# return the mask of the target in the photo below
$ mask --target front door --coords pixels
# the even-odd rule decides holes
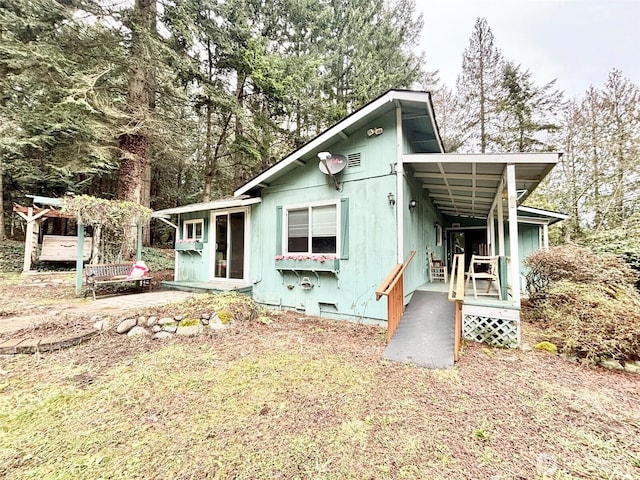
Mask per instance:
[[[213,263],[214,280],[243,280],[245,277],[245,261],[246,211],[239,211],[219,213],[213,213],[215,252]]]

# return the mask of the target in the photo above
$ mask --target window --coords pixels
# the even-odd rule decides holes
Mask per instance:
[[[436,246],[441,246],[443,241],[443,233],[442,228],[440,224],[436,223],[435,225],[436,235]]]
[[[331,204],[287,209],[285,217],[286,221],[285,231],[286,239],[285,243],[288,253],[327,254],[337,254],[337,204]]]
[[[183,240],[192,240],[201,242],[203,241],[204,221],[203,219],[198,219],[196,220],[185,220],[183,227]]]

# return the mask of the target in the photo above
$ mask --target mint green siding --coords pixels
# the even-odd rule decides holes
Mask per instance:
[[[185,220],[204,219],[203,242],[203,247],[201,252],[189,251],[176,251],[177,260],[176,265],[176,280],[183,281],[200,281],[204,282],[209,280],[210,250],[210,211],[185,213],[180,216],[178,238],[182,238],[183,232],[183,225]]]
[[[254,298],[260,302],[298,309],[309,314],[386,321],[386,300],[375,302],[375,289],[396,263],[397,248],[395,208],[389,205],[387,196],[390,191],[396,195],[396,176],[392,173],[390,165],[396,162],[394,112],[378,118],[375,123],[330,146],[328,150],[335,154],[360,154],[360,166],[349,167],[337,177],[342,191],[337,191],[331,179],[320,172],[315,154],[306,159],[307,164],[283,176],[261,192],[262,203],[251,208],[251,278],[255,283],[253,289]],[[281,253],[283,211],[289,206],[337,200],[339,213],[339,273],[319,272],[318,277],[309,271],[278,271],[275,257]],[[374,137],[367,137],[366,130],[373,127],[384,128],[384,134]],[[300,280],[307,276],[314,286],[307,290],[300,287]],[[318,269],[329,269],[327,265],[319,265]]]

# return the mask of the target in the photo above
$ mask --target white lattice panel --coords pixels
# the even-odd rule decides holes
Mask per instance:
[[[463,313],[462,329],[463,337],[466,339],[501,347],[515,348],[519,346],[520,332],[519,312],[499,316],[485,309],[481,312],[472,310],[466,311],[463,306]],[[501,313],[497,311],[494,313]]]

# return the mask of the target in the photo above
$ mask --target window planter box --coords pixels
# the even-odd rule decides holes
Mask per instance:
[[[201,252],[203,249],[203,242],[180,242],[175,244],[175,250],[178,251],[187,253],[192,252]]]
[[[277,270],[282,271],[286,270],[289,271],[326,272],[335,274],[339,273],[340,267],[340,260],[336,258],[334,259],[329,259],[322,261],[314,259],[305,259],[299,260],[291,258],[275,259],[275,266]]]

